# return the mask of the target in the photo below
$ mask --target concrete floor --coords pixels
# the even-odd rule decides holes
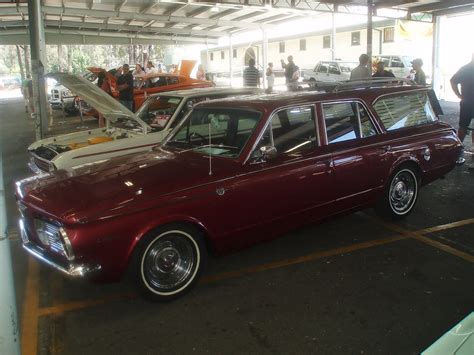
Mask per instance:
[[[13,182],[28,175],[26,146],[33,141],[33,121],[26,116],[21,100],[0,101],[1,144],[16,291],[22,332],[23,354],[242,354],[349,354],[414,354],[422,351],[474,309],[474,204],[473,173],[465,167],[458,167],[445,178],[422,188],[415,211],[405,221],[394,224],[379,220],[370,209],[295,231],[278,239],[240,252],[211,259],[202,281],[190,294],[169,304],[153,304],[138,298],[128,280],[114,284],[100,285],[68,279],[27,257],[21,249],[16,226],[17,213],[13,195]],[[443,103],[446,113],[442,120],[457,122],[457,104]],[[55,125],[54,132],[65,131],[78,125],[77,119],[69,118],[65,125]]]

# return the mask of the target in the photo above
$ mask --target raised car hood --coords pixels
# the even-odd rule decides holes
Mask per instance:
[[[27,179],[17,184],[21,185],[19,194],[24,203],[66,223],[85,223],[99,219],[110,218],[142,209],[150,208],[165,203],[172,203],[173,198],[182,191],[215,181],[224,177],[228,171],[235,170],[235,165],[232,170],[228,168],[238,163],[230,159],[216,158],[213,162],[213,175],[209,177],[208,157],[191,152],[175,153],[160,149],[149,153],[139,154],[133,154],[113,159],[108,162],[88,165],[72,174],[62,170],[54,173]]]
[[[92,106],[106,118],[111,121],[115,121],[118,118],[128,118],[134,120],[147,131],[152,129],[132,112],[114,98],[86,79],[79,76],[65,73],[52,73],[45,76],[54,79],[70,90],[70,91],[79,96],[85,101]]]

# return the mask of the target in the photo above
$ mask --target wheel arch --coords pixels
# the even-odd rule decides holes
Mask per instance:
[[[200,233],[205,244],[206,248],[209,253],[214,253],[215,249],[214,244],[212,241],[211,234],[204,224],[194,218],[188,217],[177,217],[175,218],[170,218],[166,220],[162,221],[158,221],[145,227],[133,240],[129,247],[127,254],[126,263],[125,268],[128,268],[132,263],[134,254],[137,249],[137,247],[142,240],[146,236],[153,231],[159,228],[164,228],[168,226],[177,225],[185,225],[195,229]]]

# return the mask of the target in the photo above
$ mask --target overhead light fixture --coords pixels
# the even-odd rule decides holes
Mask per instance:
[[[211,7],[210,11],[213,12],[219,12],[219,10],[218,6],[214,6],[212,7]]]

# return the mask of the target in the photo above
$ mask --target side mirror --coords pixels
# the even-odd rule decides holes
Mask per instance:
[[[278,153],[277,154],[277,149],[273,146],[262,146],[261,148],[260,146],[260,151],[261,155],[260,158],[265,161],[271,160],[277,157]]]

